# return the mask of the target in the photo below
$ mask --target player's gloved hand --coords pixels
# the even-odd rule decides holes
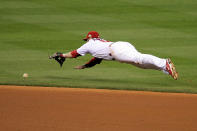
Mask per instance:
[[[63,64],[66,59],[67,58],[63,57],[63,53],[57,52],[52,55],[48,57],[50,58],[48,59],[55,59],[60,65],[61,68]]]
[[[57,57],[62,57],[62,53],[58,52],[54,53],[53,55],[49,56],[49,59],[53,59]]]

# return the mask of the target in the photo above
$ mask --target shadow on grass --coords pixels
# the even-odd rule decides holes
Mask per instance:
[[[60,76],[45,76],[45,78],[55,80],[72,80],[73,78],[66,77]]]
[[[146,78],[142,79],[137,78],[133,79],[134,78],[128,79],[130,78],[125,79],[109,78],[99,78],[84,76],[82,77],[74,77],[70,78],[64,77],[54,77],[58,79],[58,78],[63,79],[65,79],[63,80],[68,79],[72,81],[73,79],[76,83],[76,79],[79,83],[80,86],[80,82],[85,83],[83,82],[88,83],[95,83],[96,86],[102,85],[102,86],[106,85],[106,87],[112,87],[114,85],[115,87],[120,86],[134,87],[138,86],[136,87],[150,87],[148,86],[155,87],[159,87],[157,86],[163,87],[167,87],[165,86],[172,87],[177,85],[170,82],[167,82],[163,81],[153,80],[147,81]],[[53,78],[52,76],[51,78]]]

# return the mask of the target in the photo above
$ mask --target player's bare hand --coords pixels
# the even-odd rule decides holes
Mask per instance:
[[[77,66],[73,68],[75,69],[84,69],[85,67],[83,64],[82,66]]]

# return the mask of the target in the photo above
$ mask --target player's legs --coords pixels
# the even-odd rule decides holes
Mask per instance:
[[[118,61],[125,63],[128,63],[144,69],[151,69],[160,70],[167,74],[171,75],[176,81],[178,77],[178,73],[176,70],[174,65],[170,59],[164,59],[148,54],[143,54],[137,51],[134,46],[127,42],[115,42],[111,47],[111,53],[114,58]]]
[[[166,59],[164,59],[148,54],[143,54],[139,53],[136,59],[135,63],[137,63],[137,66],[145,69],[152,69],[161,70],[165,70],[166,68]]]
[[[116,60],[124,63],[128,63],[144,69],[150,69],[163,70],[165,73],[166,65],[166,59],[164,59],[151,55],[147,54],[143,54],[137,51],[134,46],[127,42],[117,42],[113,44],[111,48],[113,52],[112,53],[112,54]]]

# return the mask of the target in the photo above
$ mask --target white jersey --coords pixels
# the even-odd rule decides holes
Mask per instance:
[[[114,42],[110,42],[102,39],[98,39],[94,38],[96,39],[91,39],[86,43],[84,45],[77,49],[77,53],[83,56],[86,54],[90,54],[95,57],[98,58],[99,58],[107,60],[112,60],[112,56],[110,55],[111,51],[110,53],[110,47],[108,46]]]

